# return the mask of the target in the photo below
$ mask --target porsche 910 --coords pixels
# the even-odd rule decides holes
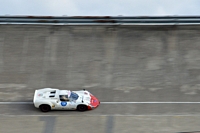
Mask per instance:
[[[40,109],[43,112],[47,112],[53,110],[75,110],[82,111],[91,110],[96,108],[100,105],[100,101],[93,95],[88,91],[84,89],[83,90],[75,91],[67,90],[63,90],[52,88],[45,88],[41,89],[35,90],[33,102],[35,107]]]

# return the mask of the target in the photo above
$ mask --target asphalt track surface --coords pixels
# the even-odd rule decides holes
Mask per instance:
[[[200,84],[200,61],[199,42],[200,26],[171,26],[165,27],[161,26],[157,27],[133,26],[128,27],[118,26],[65,26],[11,25],[0,25],[0,129],[0,133],[61,133],[59,132],[87,133],[175,133],[200,131],[200,100],[199,96]],[[73,111],[53,111],[46,113],[41,112],[33,106],[32,102],[34,90],[42,87],[53,87],[63,89],[77,90],[85,88],[91,92],[101,101],[101,105],[95,110],[83,112]]]
[[[96,109],[91,111],[82,112],[74,111],[52,111],[47,113],[43,113],[39,110],[35,108],[31,102],[12,102],[8,103],[2,102],[0,104],[0,121],[1,123],[0,128],[0,132],[5,133],[17,132],[24,133],[28,132],[33,133],[35,132],[40,133],[47,133],[70,132],[79,133],[80,131],[84,133],[90,132],[95,133],[122,133],[120,132],[128,133],[133,132],[135,133],[140,132],[147,133],[151,132],[156,133],[169,133],[190,132],[199,130],[200,114],[200,110],[199,103],[161,103],[153,103],[149,102],[145,103],[128,103],[124,102],[120,103],[104,102]],[[10,127],[12,124],[12,128]]]

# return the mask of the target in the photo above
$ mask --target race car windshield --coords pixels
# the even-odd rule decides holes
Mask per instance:
[[[72,91],[69,98],[73,100],[77,100],[79,96],[77,96],[79,95],[73,92]]]

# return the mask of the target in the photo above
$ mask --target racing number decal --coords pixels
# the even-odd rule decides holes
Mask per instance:
[[[67,104],[67,102],[61,102],[61,106],[66,106]]]

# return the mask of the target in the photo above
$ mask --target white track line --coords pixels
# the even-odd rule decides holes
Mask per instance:
[[[0,104],[6,104],[4,105],[11,104],[33,104],[33,102],[0,102]]]
[[[195,103],[200,103],[200,102],[100,102],[103,104],[182,104]]]
[[[84,117],[92,116],[90,117],[97,116],[105,116],[105,117],[107,116],[122,117],[126,116],[131,117],[200,117],[200,114],[174,114],[169,115],[167,114],[156,114],[158,115],[154,114],[156,115],[150,114],[142,115],[126,114],[80,114],[82,115],[76,114],[72,115],[71,113],[71,115],[67,114],[45,114],[39,115],[41,114],[36,115],[38,114],[34,115],[30,114],[25,115],[25,114],[20,115],[19,113],[19,115],[5,114],[0,114],[0,116],[17,117],[22,117],[20,116],[26,117],[30,117],[28,116],[33,117],[47,117],[52,116],[57,117],[61,116],[62,118],[63,116],[70,117],[78,117],[76,116],[81,117],[79,116]]]
[[[101,102],[101,104],[200,104],[200,102]],[[21,105],[29,104],[33,104],[33,102],[0,102],[0,104],[4,105],[15,104],[23,104]]]

